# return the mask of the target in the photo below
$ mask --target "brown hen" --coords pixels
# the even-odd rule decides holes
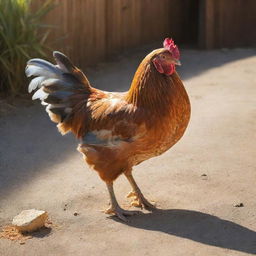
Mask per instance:
[[[26,70],[27,76],[36,76],[29,85],[29,92],[38,89],[33,96],[33,100],[39,98],[46,109],[52,121],[58,123],[57,127],[62,134],[72,131],[81,141],[77,149],[82,153],[84,159],[99,175],[106,184],[110,195],[111,204],[106,213],[115,214],[121,219],[127,221],[126,216],[139,213],[136,211],[128,211],[121,208],[116,199],[113,188],[113,182],[121,173],[126,176],[132,187],[132,192],[128,195],[133,198],[132,205],[146,208],[152,210],[154,206],[146,200],[132,176],[132,167],[152,157],[158,156],[170,148],[182,137],[188,124],[190,116],[190,106],[189,99],[182,82],[175,70],[175,65],[180,65],[179,59],[180,55],[178,48],[171,39],[165,39],[163,48],[154,50],[145,57],[139,66],[135,74],[129,91],[122,93],[118,93],[102,91],[92,87],[84,74],[70,62],[66,56],[59,52],[53,53],[57,66],[40,59],[33,59],[29,61]]]

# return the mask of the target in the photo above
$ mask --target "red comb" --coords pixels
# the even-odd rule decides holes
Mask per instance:
[[[180,57],[179,49],[178,48],[175,44],[173,40],[169,38],[166,38],[163,43],[164,48],[170,51],[171,52],[173,57],[177,59],[181,58]]]

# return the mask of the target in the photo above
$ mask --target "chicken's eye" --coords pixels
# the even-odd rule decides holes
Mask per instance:
[[[167,57],[165,55],[161,55],[161,58],[164,59]]]

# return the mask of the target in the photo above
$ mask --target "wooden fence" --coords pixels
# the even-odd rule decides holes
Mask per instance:
[[[195,3],[199,0],[99,0],[54,0],[56,7],[50,12],[46,18],[45,22],[55,26],[49,41],[53,48],[65,52],[78,65],[82,67],[87,65],[96,63],[107,58],[111,55],[131,47],[155,41],[162,41],[165,37],[170,36],[174,37],[177,42],[187,41],[192,35],[197,26],[190,23],[191,15],[191,8],[195,8]],[[44,1],[43,0],[34,1],[34,9]],[[184,29],[189,32],[184,34]]]
[[[79,66],[84,67],[89,64],[93,64],[106,59],[110,56],[131,47],[157,41],[161,42],[166,37],[173,37],[178,45],[185,43],[185,44],[197,46],[208,49],[220,47],[227,47],[248,46],[256,44],[256,0],[52,0],[56,3],[56,7],[47,15],[45,22],[55,26],[48,42],[53,48],[64,52]],[[44,0],[33,0],[34,9],[45,1]]]
[[[225,47],[256,46],[256,0],[200,0],[199,30],[199,47],[207,49]]]

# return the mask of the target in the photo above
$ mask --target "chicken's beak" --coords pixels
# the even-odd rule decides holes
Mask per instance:
[[[174,59],[174,64],[180,66],[181,66],[181,62],[177,59]]]

